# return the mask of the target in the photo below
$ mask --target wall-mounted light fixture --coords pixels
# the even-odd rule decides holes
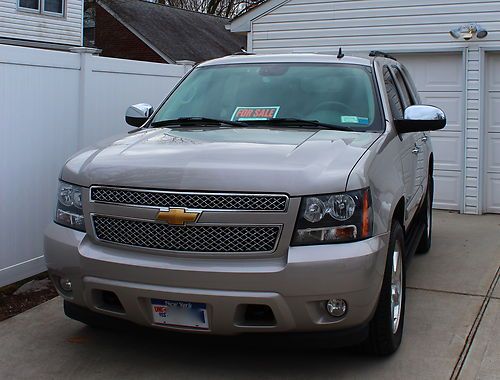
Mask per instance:
[[[480,39],[485,38],[488,34],[487,30],[478,24],[474,23],[466,24],[454,29],[449,32],[451,36],[457,39],[462,38],[467,41],[471,40],[475,36]]]

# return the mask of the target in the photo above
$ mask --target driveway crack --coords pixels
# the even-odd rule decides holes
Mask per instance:
[[[484,315],[490,301],[493,297],[492,295],[499,280],[500,274],[500,266],[499,266],[493,279],[491,283],[487,293],[482,303],[477,315],[467,337],[466,341],[463,347],[450,378],[451,380],[455,380],[459,378],[469,352]]]
[[[408,289],[424,291],[429,292],[441,293],[458,295],[467,296],[479,297],[483,298],[487,296],[483,294],[468,293],[466,292],[459,292],[447,290],[434,289],[428,288],[417,287],[407,286],[406,288]],[[491,297],[494,298],[496,297]]]

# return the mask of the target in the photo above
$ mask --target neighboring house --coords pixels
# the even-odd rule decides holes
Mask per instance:
[[[84,4],[83,27],[83,46],[88,47],[95,48],[95,6],[96,0],[84,0]]]
[[[0,0],[0,43],[54,49],[66,50],[72,47],[81,46],[83,41],[82,25],[83,5],[83,0]]]
[[[98,0],[96,9],[95,32],[95,46],[102,50],[101,56],[166,63],[173,63],[185,60],[199,62],[227,55],[241,50],[246,44],[246,38],[231,33],[226,29],[229,19],[213,16],[140,0]]]
[[[448,124],[444,130],[432,132],[432,141],[436,153],[435,178],[436,186],[435,207],[475,214],[488,212],[500,213],[500,1],[472,0],[443,0],[434,3],[427,0],[360,0],[356,1],[324,0],[270,0],[260,6],[233,20],[230,27],[231,31],[247,36],[248,50],[258,53],[319,52],[335,53],[341,45],[345,53],[366,54],[372,50],[382,50],[393,54],[408,67],[416,81],[424,102],[439,106],[447,112]],[[481,28],[469,31],[470,22],[476,22],[489,33],[485,36]]]

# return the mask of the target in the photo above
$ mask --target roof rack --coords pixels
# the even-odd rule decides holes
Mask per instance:
[[[242,47],[240,51],[234,53],[231,55],[255,55],[255,53],[250,52],[246,51],[246,49]]]
[[[396,61],[398,60],[394,57],[386,53],[381,51],[374,50],[369,53],[370,58],[371,57],[381,57],[391,59]]]

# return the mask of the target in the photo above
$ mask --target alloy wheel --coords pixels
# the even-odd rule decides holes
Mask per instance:
[[[394,248],[393,255],[392,267],[391,280],[391,306],[392,328],[393,334],[396,334],[400,323],[403,299],[403,270],[401,242],[397,241]]]

